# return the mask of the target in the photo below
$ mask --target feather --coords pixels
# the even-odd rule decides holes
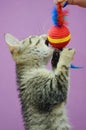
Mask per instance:
[[[73,65],[72,63],[70,67],[70,68],[75,69],[82,69],[83,67]]]
[[[59,6],[57,7],[55,6],[52,10],[52,18],[53,24],[56,26],[60,26],[58,25],[62,26],[63,24],[67,25],[66,19],[65,21],[67,14],[68,16],[68,11],[66,10],[62,11],[61,8],[60,9]],[[58,8],[59,8],[59,10],[58,12]]]
[[[58,18],[58,13],[56,7],[54,7],[52,11],[52,20],[54,25],[57,26],[58,26],[58,21],[57,16]]]

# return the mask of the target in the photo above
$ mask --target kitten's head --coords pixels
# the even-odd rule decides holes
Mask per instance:
[[[14,37],[10,34],[6,34],[5,36],[5,40],[8,45],[8,46],[13,57],[13,58],[17,64],[23,63],[27,63],[32,64],[32,65],[36,63],[37,64],[39,64],[43,65],[47,64],[47,63],[51,57],[53,53],[54,49],[50,47],[46,44],[47,39],[47,35],[45,34],[46,35],[34,36],[30,36],[27,38],[21,41],[20,41]]]

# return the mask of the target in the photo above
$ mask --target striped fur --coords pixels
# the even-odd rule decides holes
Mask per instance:
[[[55,50],[52,48],[44,44],[47,38],[47,36],[45,35],[40,35],[42,36],[38,36],[30,37],[21,41],[20,42],[18,47],[16,51],[12,48],[12,44],[10,50],[14,59],[16,63],[16,69],[18,88],[19,92],[19,96],[21,103],[23,119],[24,119],[25,130],[68,130],[70,129],[70,125],[69,125],[66,112],[65,105],[67,99],[69,82],[69,67],[74,54],[74,50],[72,48],[71,50],[66,48],[61,52],[59,60],[57,66],[57,63],[54,64],[54,58],[52,61],[52,68],[55,68],[51,70],[46,69],[46,66],[48,62],[52,56]],[[9,44],[7,39],[6,42]],[[59,53],[58,50],[57,53]]]

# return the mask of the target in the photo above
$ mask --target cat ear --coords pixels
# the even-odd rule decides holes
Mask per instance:
[[[18,52],[18,51],[20,47],[19,46],[19,42],[21,42],[10,34],[8,33],[6,34],[5,35],[5,40],[9,48],[11,53]]]

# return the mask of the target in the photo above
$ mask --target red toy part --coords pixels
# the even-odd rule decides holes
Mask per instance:
[[[60,27],[56,26],[52,26],[48,33],[48,39],[51,45],[56,48],[61,49],[66,46],[69,42],[71,38],[71,37],[70,33],[67,27],[63,25]]]
[[[54,12],[55,14],[54,15],[54,19],[53,20],[55,24],[56,25],[52,26],[48,33],[48,40],[52,46],[56,48],[61,49],[66,46],[69,42],[71,38],[70,32],[68,28],[64,25],[65,23],[64,17],[67,13],[67,11],[64,12],[62,9],[61,3],[59,3],[57,4],[57,8]]]

